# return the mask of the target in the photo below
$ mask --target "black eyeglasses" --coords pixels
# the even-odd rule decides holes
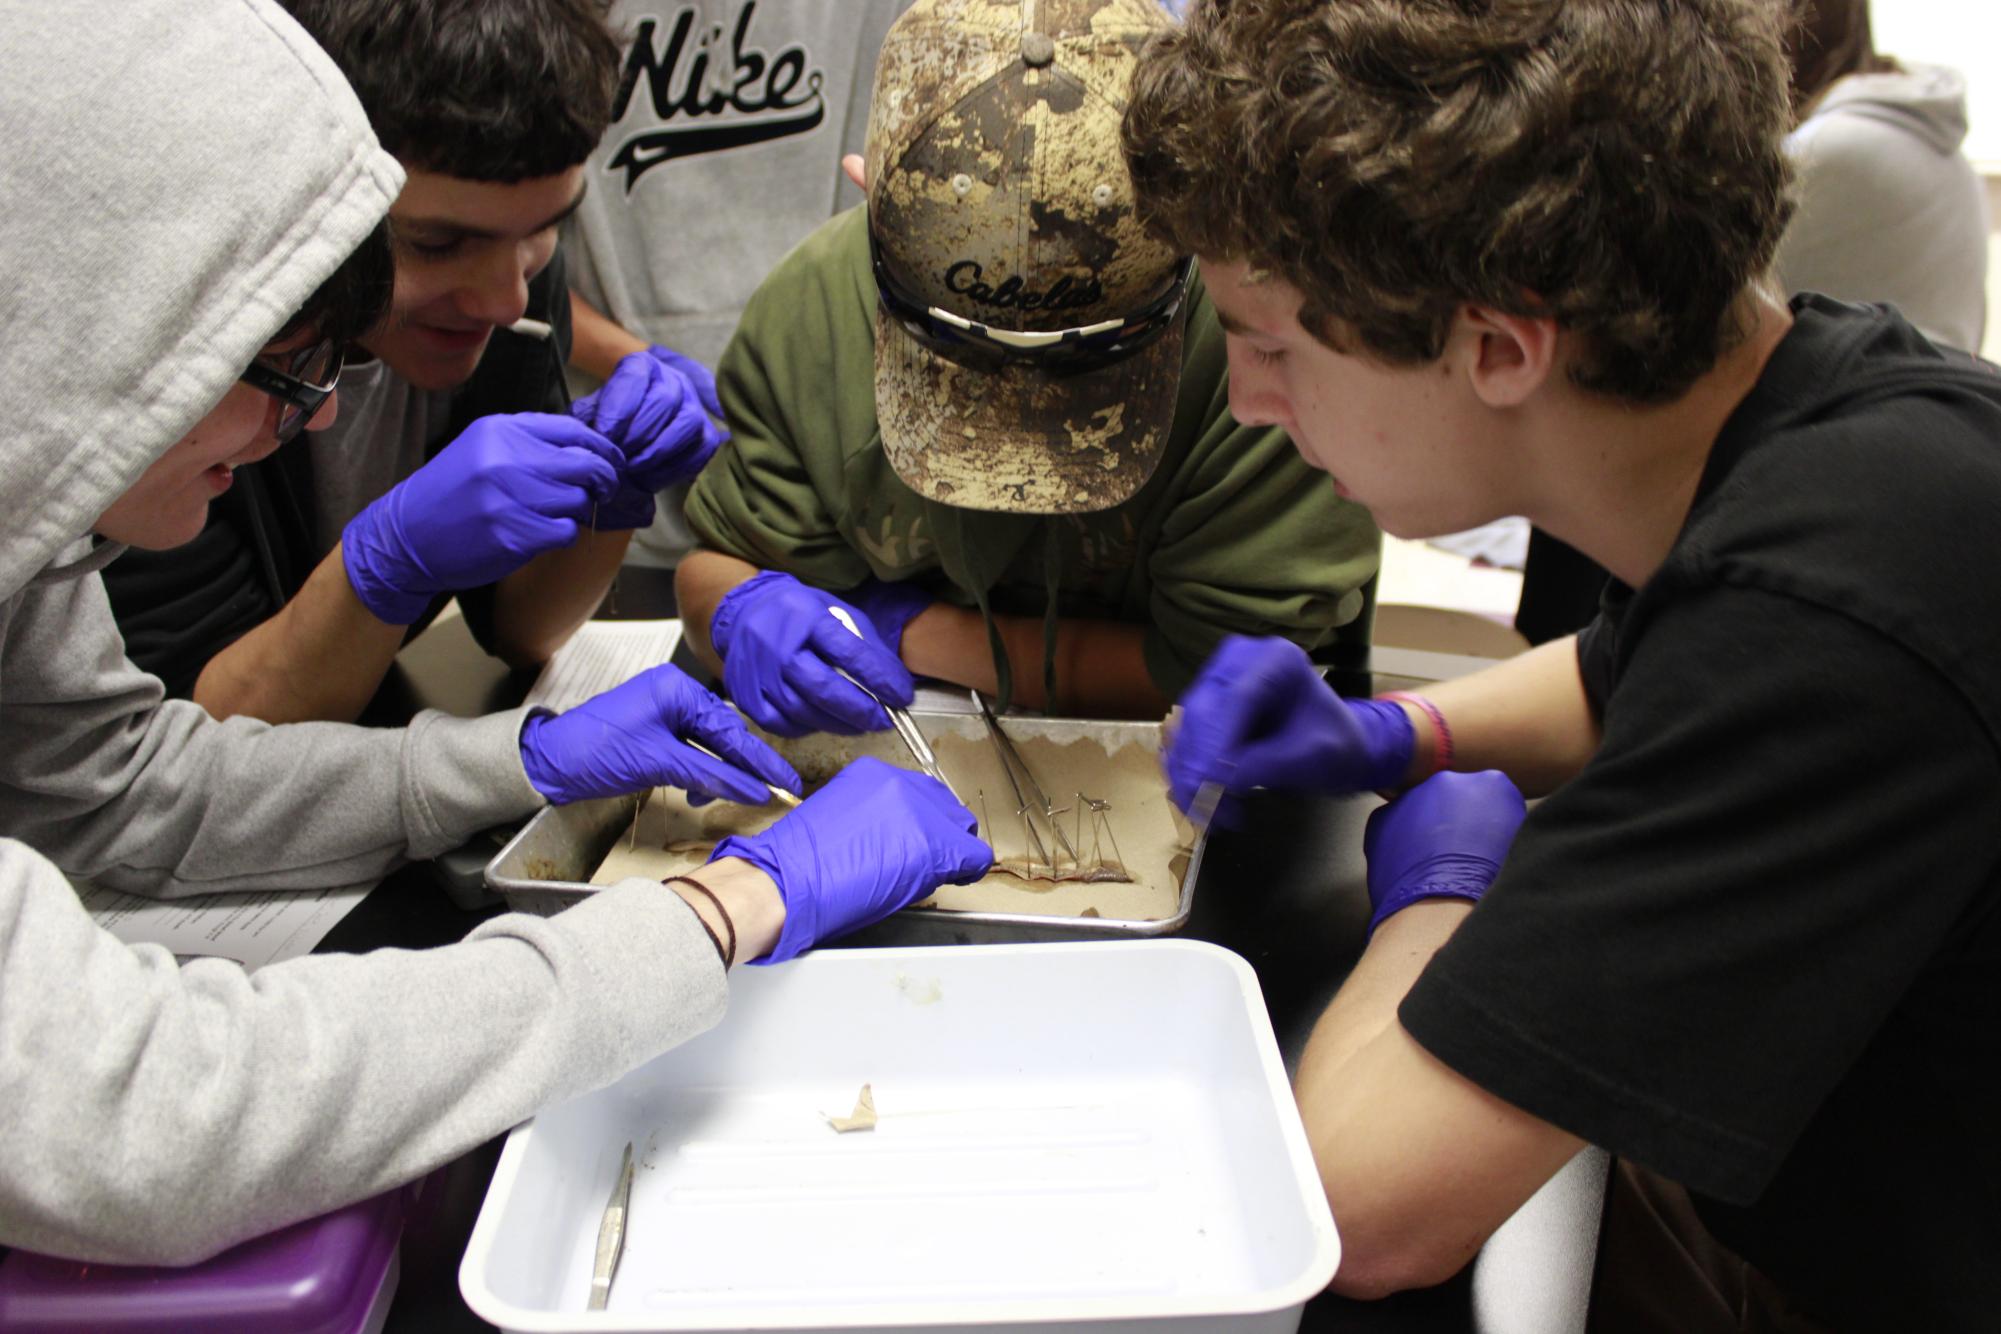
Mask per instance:
[[[1010,365],[1024,365],[1056,378],[1095,371],[1124,360],[1154,342],[1173,325],[1185,297],[1193,261],[1184,257],[1163,292],[1138,310],[1118,318],[1064,330],[1020,331],[995,328],[928,304],[899,286],[884,262],[877,237],[871,225],[869,233],[872,266],[880,307],[920,344],[943,358],[973,370],[994,374]]]
[[[276,427],[277,443],[286,444],[300,433],[333,392],[344,362],[344,347],[333,340],[324,340],[291,353],[283,371],[258,360],[251,363],[239,374],[239,380],[280,401],[282,405]]]

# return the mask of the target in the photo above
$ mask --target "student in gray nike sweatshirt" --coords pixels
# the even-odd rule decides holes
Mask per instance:
[[[427,713],[403,731],[214,720],[126,662],[97,571],[130,542],[165,544],[194,529],[236,465],[271,452],[290,418],[331,412],[287,374],[325,365],[305,352],[354,313],[356,276],[388,269],[378,226],[402,182],[333,64],[268,0],[129,0],[112,15],[90,0],[13,7],[0,57],[0,252],[15,261],[0,288],[0,1109],[0,1244],[104,1261],[181,1262],[415,1177],[561,1098],[597,1087],[721,1018],[730,959],[786,958],[986,865],[970,816],[926,778],[877,766],[850,769],[791,816],[704,871],[718,903],[630,880],[553,919],[498,918],[447,950],[306,958],[256,972],[123,944],[91,924],[68,877],[154,895],[350,884],[554,801],[669,780],[722,793],[785,774],[711,698],[665,667],[559,717],[518,712],[465,721]],[[681,736],[724,750],[732,764],[696,765]]]

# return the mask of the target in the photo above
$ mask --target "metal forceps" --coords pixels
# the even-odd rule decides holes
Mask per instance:
[[[906,710],[885,704],[885,708],[902,739],[923,772],[942,784],[955,800],[959,800],[958,794],[944,773],[934,752]]]
[[[884,710],[921,771],[942,784],[955,800],[962,800],[945,775],[933,751],[906,709],[892,705],[881,699],[846,672],[836,668],[844,678],[875,700]],[[853,634],[862,638],[861,632],[845,608],[830,605],[829,613]]]
[[[630,1142],[625,1146],[621,1167],[602,1217],[597,1242],[588,1310],[602,1310],[606,1308],[612,1283],[622,1256],[634,1169],[633,1146]]]
[[[976,689],[969,692],[979,710],[1017,802],[1017,813],[1025,815],[1033,808],[1040,810],[1063,853],[1067,854],[1073,867],[1081,870],[1081,862],[1075,849],[1063,831],[1052,804],[1012,741],[1001,727],[985,697]],[[1043,842],[1034,821],[1031,817],[1025,822],[1034,850],[1050,867],[1052,876],[1057,872],[1057,863]]]

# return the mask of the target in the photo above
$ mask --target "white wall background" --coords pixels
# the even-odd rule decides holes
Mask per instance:
[[[1872,0],[1871,15],[1875,43],[1879,52],[1905,59],[1956,66],[1968,76],[1971,127],[1966,148],[1969,157],[1988,175],[2001,175],[2001,0]]]

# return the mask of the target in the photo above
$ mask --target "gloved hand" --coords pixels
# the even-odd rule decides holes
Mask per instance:
[[[1442,772],[1412,788],[1370,815],[1364,839],[1368,887],[1373,908],[1370,933],[1386,918],[1423,898],[1454,897],[1477,901],[1494,880],[1527,810],[1521,794],[1503,773],[1491,770],[1474,773]]]
[[[559,715],[535,714],[523,726],[520,741],[523,764],[532,785],[555,805],[671,785],[702,796],[717,796],[751,805],[764,805],[769,799],[766,783],[799,794],[802,783],[793,768],[764,742],[753,736],[735,712],[678,669],[663,663]],[[714,759],[684,743],[685,737],[722,756]]]
[[[599,529],[636,528],[652,522],[655,493],[694,478],[729,434],[711,418],[722,416],[712,374],[697,362],[659,345],[624,357],[603,386],[571,404],[572,415],[610,439],[624,454],[620,491],[598,512]]]
[[[443,451],[368,506],[347,525],[341,540],[346,571],[357,597],[374,616],[388,624],[406,625],[419,618],[436,594],[473,588],[504,577],[544,552],[572,544],[596,507],[618,489],[621,458],[616,447],[586,425],[562,416],[526,413],[488,416],[475,421]]]
[[[985,874],[993,860],[991,849],[976,836],[977,818],[933,778],[865,756],[851,763],[817,792],[762,833],[727,838],[715,848],[711,860],[740,856],[762,869],[778,883],[787,913],[778,942],[762,963],[775,963],[797,956],[821,942],[868,925],[925,896],[942,883],[968,883]]]
[[[720,421],[724,415],[712,372],[700,362],[664,345],[654,343],[646,350],[646,354],[670,370],[683,376],[695,390],[700,401],[710,416]]]
[[[916,583],[908,581],[882,581],[871,578],[843,595],[849,604],[863,613],[891,654],[900,660],[902,635],[907,624],[937,600]]]
[[[1220,645],[1180,701],[1184,714],[1165,761],[1173,801],[1186,811],[1205,782],[1216,782],[1228,793],[1242,794],[1255,787],[1333,793],[1394,787],[1403,781],[1412,759],[1415,732],[1402,708],[1393,702],[1341,698],[1328,686],[1301,648],[1284,639],[1231,636]]]
[[[915,688],[910,673],[874,632],[870,619],[839,598],[777,571],[763,571],[733,588],[719,603],[710,623],[710,641],[723,660],[725,686],[740,709],[769,732],[786,737],[821,731],[849,735],[889,728],[890,719],[869,693],[888,703],[908,707]],[[859,633],[851,632],[831,613],[836,605],[848,611]],[[866,690],[841,677],[836,668],[850,673]]]

